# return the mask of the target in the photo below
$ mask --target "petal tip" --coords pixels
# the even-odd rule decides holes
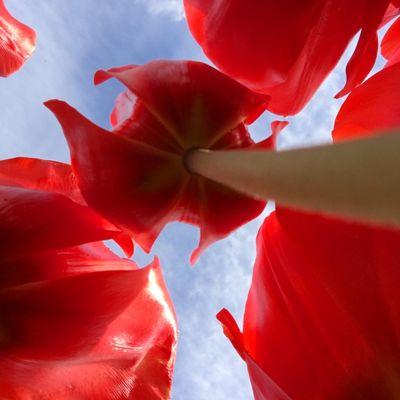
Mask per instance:
[[[264,95],[260,94],[260,99],[261,99],[265,100],[260,102],[262,103],[252,111],[245,121],[246,125],[250,125],[256,121],[267,109],[271,99],[271,96],[267,95]]]
[[[101,84],[108,80],[112,77],[106,70],[101,69],[96,71],[93,78],[93,82],[96,86]]]
[[[98,70],[95,72],[93,80],[95,85],[97,85],[101,84],[110,79],[114,77],[118,77],[116,75],[123,72],[131,70],[137,67],[137,65],[131,64],[128,65],[120,67],[117,67],[111,68],[107,70],[102,69]]]
[[[114,240],[122,250],[127,258],[131,258],[133,256],[135,248],[133,240],[129,235],[124,233],[121,233],[115,237]]]
[[[190,266],[192,266],[193,267],[197,262],[199,258],[200,253],[199,249],[197,249],[193,251],[189,259]]]
[[[234,318],[230,312],[226,308],[222,308],[216,315],[217,320],[221,323],[225,336],[229,339],[236,350],[241,357],[245,359],[246,352],[243,341],[243,336]]]
[[[59,105],[66,102],[56,99],[51,99],[44,102],[43,103],[44,106],[49,109],[52,110],[58,106]]]
[[[350,91],[348,88],[347,90],[345,86],[343,89],[336,94],[335,93],[334,99],[339,99],[347,95]]]

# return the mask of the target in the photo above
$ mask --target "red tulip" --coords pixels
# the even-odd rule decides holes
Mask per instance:
[[[69,194],[78,201],[80,195],[76,190],[73,175],[66,164],[29,159],[15,159],[0,162],[0,310],[0,394],[7,399],[133,399],[154,400],[169,399],[174,362],[177,332],[174,311],[165,286],[158,261],[143,269],[138,269],[133,262],[119,258],[99,242],[86,242],[113,237],[120,233],[116,228],[87,207],[78,204],[60,193]]]
[[[223,238],[236,228],[259,215],[266,203],[255,200],[199,176],[189,174],[184,166],[184,156],[188,150],[199,147],[211,149],[256,148],[246,129],[246,123],[265,109],[267,97],[254,93],[205,64],[189,61],[155,61],[143,66],[129,66],[96,72],[95,82],[100,83],[112,77],[116,78],[129,89],[119,96],[111,116],[112,133],[93,124],[66,103],[54,99],[45,105],[53,111],[62,126],[70,148],[73,167],[77,174],[79,187],[87,203],[111,221],[128,232],[148,252],[158,235],[168,222],[176,220],[198,225],[201,231],[200,244],[192,256],[193,262],[202,250],[216,240]]]
[[[6,77],[17,71],[31,55],[35,48],[36,34],[34,30],[15,19],[8,11],[5,6],[3,0],[0,0],[0,76]]]
[[[256,400],[324,399],[347,400],[397,399],[400,394],[400,302],[398,292],[400,281],[400,232],[359,225],[279,208],[265,222],[259,233],[257,241],[258,253],[251,287],[246,305],[243,335],[226,309],[218,315],[228,336],[247,364]],[[399,95],[400,91],[400,63],[388,67],[374,75],[351,93],[342,106],[336,119],[333,135],[335,141],[391,131],[400,127]]]
[[[249,2],[244,0],[233,0],[228,2],[204,0],[184,0],[185,10],[191,32],[206,54],[221,70],[255,91],[271,95],[271,101],[268,108],[272,112],[283,115],[296,114],[304,107],[327,76],[338,62],[352,38],[361,30],[361,35],[354,53],[347,67],[347,84],[339,95],[345,95],[364,80],[374,64],[377,53],[377,31],[383,20],[389,17],[385,12],[388,8],[393,17],[393,6],[400,7],[396,1],[390,7],[390,0],[331,0],[327,1],[311,0],[294,2],[290,0],[275,1],[267,0],[257,0]]]
[[[252,284],[246,306],[243,336],[225,309],[219,316],[228,335],[247,363],[255,394],[256,400],[305,399],[343,400],[398,399],[400,392],[400,299],[398,292],[400,281],[400,233],[365,227],[278,208],[265,222],[259,233],[257,241],[258,251]]]
[[[400,18],[398,18],[393,24],[387,32],[383,39],[381,47],[383,56],[388,60],[387,66],[394,65],[392,64],[400,63]]]

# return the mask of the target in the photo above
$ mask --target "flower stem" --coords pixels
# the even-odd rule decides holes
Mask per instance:
[[[249,150],[214,151],[200,149],[191,151],[187,156],[185,162],[190,171],[257,198],[275,200],[278,204],[308,211],[322,212],[364,222],[400,227],[400,133],[391,133],[372,137],[321,146],[277,152]]]

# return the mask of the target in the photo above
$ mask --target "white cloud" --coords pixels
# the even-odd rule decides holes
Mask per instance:
[[[173,19],[178,20],[182,20],[184,17],[183,0],[135,0],[135,3],[139,4],[143,4],[147,8],[148,12],[158,15],[164,15],[168,16]]]

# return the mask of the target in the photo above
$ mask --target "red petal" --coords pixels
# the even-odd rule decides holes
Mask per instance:
[[[378,44],[378,37],[375,29],[366,29],[362,31],[355,51],[347,65],[346,71],[347,75],[347,80],[344,88],[335,95],[335,98],[339,98],[348,94],[365,79],[373,67],[377,58]]]
[[[91,279],[99,281],[101,276],[115,279],[112,286],[117,290],[101,292],[91,300],[91,290],[76,293],[77,302],[68,297],[73,294],[67,284],[63,285],[68,295],[64,305],[59,308],[60,317],[66,318],[66,311],[71,310],[76,303],[79,312],[71,314],[70,325],[60,335],[65,338],[65,332],[70,333],[73,320],[78,315],[89,315],[93,305],[94,316],[118,308],[118,302],[109,304],[105,302],[103,312],[101,307],[107,296],[132,299],[127,308],[109,324],[100,340],[85,354],[64,360],[43,361],[21,360],[3,357],[0,366],[3,372],[0,376],[0,388],[2,395],[12,399],[33,398],[54,398],[58,400],[75,398],[112,400],[119,399],[152,400],[166,400],[170,398],[170,390],[174,363],[177,332],[174,311],[165,287],[157,260],[151,268],[129,272],[123,271],[88,274],[79,276],[74,280]],[[143,279],[146,278],[145,285],[138,291]],[[57,291],[54,295],[56,299],[61,295]],[[99,308],[93,303],[100,300]],[[106,321],[102,320],[100,326],[104,326]],[[46,309],[51,307],[47,304],[43,304]],[[96,325],[91,324],[89,328],[93,329]],[[52,343],[62,340],[55,338]],[[52,325],[53,330],[60,329]]]
[[[111,119],[115,122],[119,122],[113,128],[113,132],[118,135],[128,138],[137,142],[140,142],[165,152],[174,153],[179,156],[182,152],[182,147],[175,139],[168,130],[148,109],[143,102],[132,95],[130,91],[125,91],[118,96],[116,102],[115,107],[112,112]]]
[[[125,233],[122,233],[114,237],[114,241],[118,244],[123,251],[126,257],[130,258],[133,256],[134,252],[134,244],[133,240],[131,236]]]
[[[355,51],[350,60],[347,66],[347,81],[345,87],[336,95],[336,99],[349,93],[365,79],[375,64],[378,48],[378,38],[377,33],[382,21],[385,17],[385,12],[388,7],[388,1],[381,1],[371,0],[366,2],[366,10],[363,21],[361,34]]]
[[[381,46],[382,55],[388,60],[387,66],[393,65],[396,63],[400,63],[400,18],[398,18],[389,29],[383,39]]]
[[[389,5],[389,0],[341,0],[296,2],[285,0],[277,2],[269,1],[250,2],[242,0],[233,0],[228,3],[220,1],[211,4],[209,0],[184,0],[185,8],[190,29],[208,57],[224,72],[256,91],[271,95],[271,101],[268,108],[272,112],[283,115],[296,114],[304,107],[324,80],[340,59],[349,43],[359,30],[363,28],[363,33],[356,51],[348,68],[348,79],[347,92],[362,81],[372,67],[376,54],[376,32]]]
[[[131,270],[136,268],[136,265],[128,260],[120,258],[113,253],[101,242],[94,242],[75,247],[52,250],[47,249],[39,253],[26,254],[15,259],[1,262],[0,288],[6,288],[35,282],[48,281],[86,273],[103,271],[118,270]]]
[[[97,71],[94,77],[94,84],[97,85],[103,83],[113,77],[109,74],[112,73],[116,73],[121,72],[135,68],[138,65],[131,64],[129,65],[112,68],[107,71],[101,70]]]
[[[225,334],[235,348],[239,355],[245,360],[246,356],[246,351],[244,347],[242,334],[236,322],[233,317],[227,309],[222,309],[216,316],[220,322],[223,328]]]
[[[74,245],[91,241],[96,241],[111,238],[117,234],[118,230],[88,208],[78,205],[67,198],[58,194],[47,192],[0,185],[0,251],[1,257],[20,256],[20,253],[39,251],[50,248],[57,248]]]
[[[149,251],[158,234],[168,222],[178,220],[198,225],[202,231],[199,247],[192,257],[192,261],[196,259],[202,250],[213,242],[226,236],[233,230],[257,216],[265,206],[265,202],[254,200],[198,176],[190,175],[183,166],[183,158],[186,151],[194,147],[218,149],[250,148],[254,145],[243,122],[249,115],[265,105],[266,97],[254,94],[241,85],[208,66],[195,62],[177,62],[157,61],[144,66],[125,67],[98,72],[95,81],[102,81],[108,76],[117,76],[130,90],[119,96],[112,116],[113,132],[106,131],[94,125],[65,103],[53,100],[45,104],[57,115],[70,146],[73,166],[78,176],[78,183],[87,202],[111,221],[127,230],[145,250]]]
[[[162,123],[169,133],[183,149],[191,147],[210,147],[219,137],[245,120],[251,114],[267,103],[268,97],[255,94],[236,82],[220,73],[213,68],[203,63],[191,61],[154,61],[142,66],[113,68],[107,71],[100,71],[96,73],[95,82],[98,83],[105,74],[118,79],[145,104],[149,111]]]
[[[400,8],[399,10],[400,4],[399,2],[398,5],[395,5],[395,2],[392,1],[392,2],[388,7],[382,20],[380,27],[383,27],[393,19],[397,17],[400,13]]]
[[[253,389],[254,395],[256,400],[292,400],[271,378],[251,357],[247,355],[246,361],[249,374],[251,377],[251,384]]]
[[[247,364],[248,371],[251,378],[251,382],[255,398],[255,399],[282,400],[291,400],[272,380],[249,355],[244,347],[243,340],[243,336],[235,320],[228,310],[222,309],[216,316],[221,323],[224,333],[239,354]]]
[[[26,60],[31,55],[35,48],[36,34],[34,30],[18,21],[9,13],[4,4],[4,0],[0,0],[0,76],[6,77],[20,69]]]
[[[195,198],[197,202],[197,206],[200,229],[200,240],[198,248],[192,254],[190,260],[191,264],[195,263],[203,251],[214,242],[226,236],[240,226],[249,221],[255,218],[262,212],[265,207],[265,202],[252,199],[242,194],[236,192],[222,185],[206,179],[197,179],[197,194],[186,193],[185,199]]]
[[[87,207],[77,204],[60,193],[69,194],[68,169],[62,164],[36,160],[19,160],[0,161],[0,244],[1,259],[0,272],[0,371],[0,394],[11,399],[34,398],[97,398],[114,400],[120,398],[168,400],[174,363],[177,331],[174,311],[162,278],[158,260],[145,269],[138,269],[134,263],[118,258],[101,243],[91,243],[72,248],[60,247],[92,240],[107,238],[119,233],[113,226],[109,229],[104,220]],[[120,241],[125,242],[127,237],[120,237]]]
[[[400,273],[398,255],[400,232],[388,231],[327,219],[323,217],[279,209],[266,220],[257,238],[258,253],[245,313],[243,343],[248,355],[261,371],[256,372],[247,359],[253,386],[268,388],[272,382],[287,394],[278,396],[268,391],[255,391],[256,400],[284,399],[291,398],[300,400],[319,399],[393,399],[397,396],[400,376],[400,300],[396,289],[400,283]]]
[[[54,161],[33,158],[19,157],[0,161],[0,185],[14,186],[31,189],[35,189],[57,193],[61,194],[82,205],[86,205],[78,186],[76,177],[70,165]],[[124,233],[122,233],[114,237],[115,242],[123,249],[127,257],[132,257],[134,250],[134,245],[130,236]],[[104,224],[112,226],[105,221]]]
[[[277,139],[280,133],[285,127],[289,125],[289,121],[273,121],[271,124],[271,135],[267,138],[260,142],[255,145],[258,149],[272,150],[276,150]]]
[[[60,162],[24,157],[9,159],[0,161],[0,185],[17,186],[30,189],[35,189],[58,193],[68,197],[78,203],[85,204],[76,181],[76,178],[70,165]]]
[[[77,353],[82,354],[95,346],[107,327],[130,303],[142,289],[146,282],[148,271],[144,270],[127,271],[94,272],[73,277],[44,282],[32,283],[0,290],[2,338],[0,349],[2,356],[10,356],[14,358],[31,359],[65,358]]]
[[[336,119],[334,129],[332,133],[334,139],[339,140],[385,132],[400,127],[400,63],[384,69],[373,76],[360,86],[354,90],[344,103],[341,108]]]
[[[137,98],[131,91],[127,90],[121,93],[117,98],[115,103],[115,107],[112,112],[110,117],[110,121],[113,128],[116,129],[129,119],[135,110],[135,105]]]
[[[124,227],[145,250],[149,251],[153,242],[167,221],[166,217],[176,202],[176,198],[180,191],[180,185],[186,173],[180,166],[181,160],[157,149],[105,131],[91,123],[66,103],[54,100],[45,104],[55,113],[62,126],[70,147],[73,166],[77,172],[81,191],[88,203],[113,222]],[[169,179],[157,184],[162,174],[166,174]]]

